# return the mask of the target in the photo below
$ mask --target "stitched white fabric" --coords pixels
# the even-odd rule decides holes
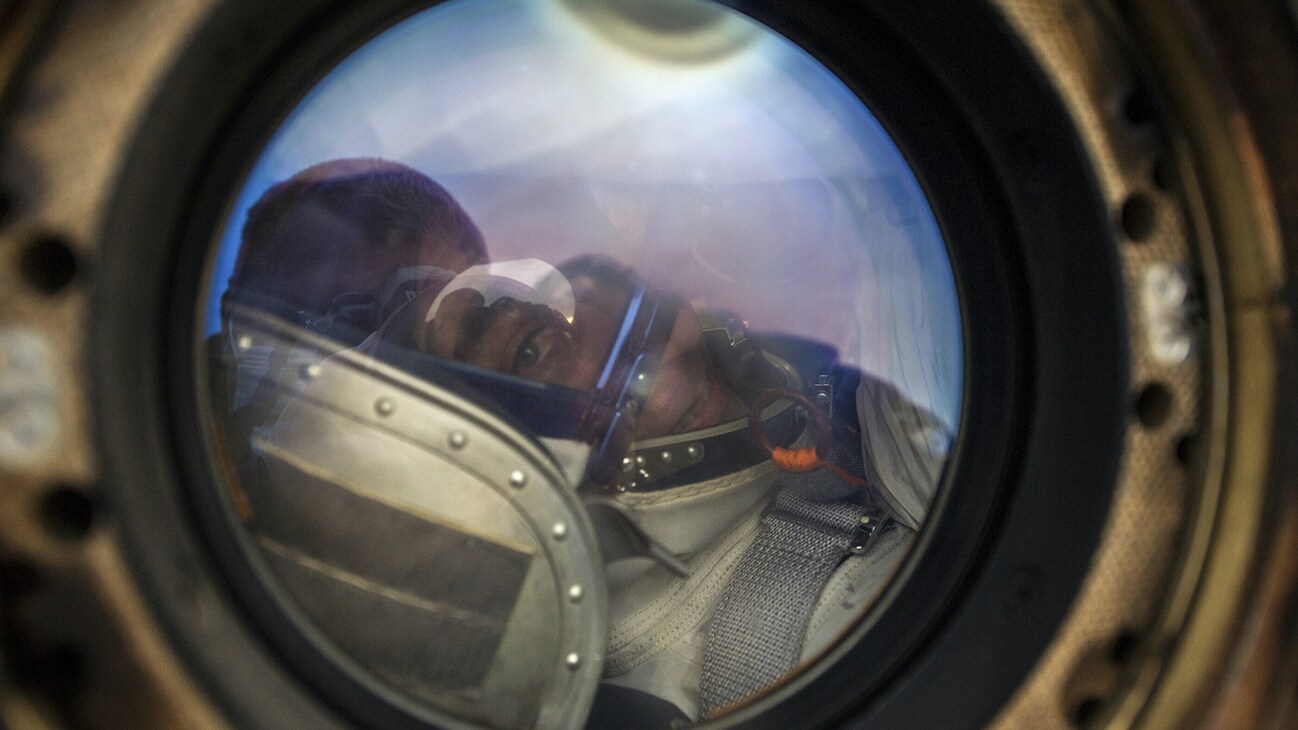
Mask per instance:
[[[756,505],[764,501],[780,475],[772,463],[766,462],[738,472],[695,484],[649,493],[630,493],[619,495],[618,500],[631,509],[639,526],[675,555],[692,555],[706,549]]]
[[[704,620],[744,552],[755,537],[761,510],[754,508],[720,540],[707,550],[685,561],[691,572],[690,579],[681,579],[658,565],[610,597],[610,631],[604,668],[605,676],[611,677],[628,672],[689,634]]]
[[[845,561],[827,583],[812,615],[799,661],[806,662],[818,656],[851,627],[853,622],[877,601],[883,587],[890,579],[913,544],[915,533],[902,525],[895,524],[881,535],[866,554],[852,556]]]

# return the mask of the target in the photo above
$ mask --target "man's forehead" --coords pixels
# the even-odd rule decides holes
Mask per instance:
[[[407,172],[412,170],[408,166],[391,161],[377,158],[345,158],[317,163],[297,173],[290,178],[291,181],[312,182],[325,182],[336,178],[379,172]]]
[[[457,272],[463,271],[473,265],[488,263],[488,259],[482,249],[466,249],[459,241],[437,232],[423,231],[419,237],[416,252],[410,255],[418,257],[418,264],[436,266]]]
[[[363,230],[356,224],[330,210],[316,200],[307,200],[296,206],[284,216],[277,228],[272,245],[296,252],[297,263],[330,263],[333,258],[342,254],[361,251],[368,246]],[[345,261],[336,261],[337,265],[345,265]]]

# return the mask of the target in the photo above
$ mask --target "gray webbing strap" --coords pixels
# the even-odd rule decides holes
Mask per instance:
[[[759,534],[739,562],[716,607],[708,629],[704,652],[700,692],[700,711],[704,720],[771,686],[792,669],[800,655],[806,629],[822,589],[848,552],[858,531],[865,508],[846,502],[818,502],[800,496],[794,489],[781,489],[761,524]]]

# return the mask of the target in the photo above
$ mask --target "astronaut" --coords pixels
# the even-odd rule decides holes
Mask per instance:
[[[247,442],[257,468],[244,473],[245,526],[301,615],[356,665],[429,706],[462,720],[493,726],[568,727],[589,717],[589,727],[669,728],[717,718],[773,690],[833,645],[874,601],[912,543],[936,488],[950,436],[936,419],[886,384],[838,363],[833,347],[794,336],[752,332],[735,313],[697,308],[608,257],[590,255],[554,264],[534,257],[488,263],[460,248],[460,257],[386,288],[382,279],[420,261],[380,258],[364,288],[343,280],[365,266],[324,256],[314,269],[278,272],[271,281],[313,281],[318,298],[288,312],[250,298],[231,304],[229,327],[299,364],[262,375],[278,407],[249,434],[229,427],[230,439]],[[338,310],[338,295],[361,287],[372,294],[352,327],[321,327],[302,311]],[[537,452],[558,468],[545,485],[521,468],[494,482],[495,464]],[[596,650],[570,651],[581,632],[595,633]],[[538,513],[532,498],[558,505],[560,517]]]
[[[428,277],[447,278],[487,259],[483,238],[474,222],[444,188],[409,166],[379,158],[344,158],[317,163],[268,188],[250,209],[241,232],[241,244],[222,302],[224,336],[210,339],[208,356],[221,376],[212,379],[214,400],[244,434],[269,422],[284,403],[265,386],[268,371],[294,366],[287,351],[276,351],[243,337],[228,315],[231,306],[249,306],[281,316],[337,343],[339,349],[356,345],[373,332],[388,314],[377,303],[393,306]],[[245,437],[231,440],[241,461]]]
[[[659,306],[664,342],[643,344],[655,362],[645,371],[653,382],[639,396],[633,437],[612,480],[588,468],[586,489],[613,494],[659,552],[608,562],[611,618],[602,685],[593,708],[592,727],[660,727],[714,718],[768,690],[829,646],[869,606],[912,542],[940,476],[942,426],[887,385],[836,364],[828,348],[795,338],[754,335],[736,317],[714,313],[703,316],[667,296]],[[567,262],[550,274],[572,286],[571,301],[555,302],[551,295],[513,298],[486,282],[443,290],[415,335],[417,347],[430,354],[584,391],[597,389],[599,372],[633,296],[643,295],[632,272],[610,260],[591,256]],[[771,445],[773,438],[783,438],[792,448]]]
[[[242,296],[258,295],[263,306],[273,298],[302,312],[322,326],[325,315],[342,316],[340,298],[379,298],[386,280],[401,266],[432,266],[457,272],[488,260],[483,239],[476,225],[445,189],[421,173],[402,164],[377,158],[342,158],[315,164],[270,187],[249,210],[236,263],[229,283],[231,293]],[[355,321],[355,328],[368,334],[378,327],[377,312],[369,312],[369,318]],[[341,333],[320,332],[338,338]],[[360,313],[351,309],[348,314],[355,317]]]

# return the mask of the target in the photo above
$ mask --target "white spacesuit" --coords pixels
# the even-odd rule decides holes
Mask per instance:
[[[826,467],[807,475],[782,472],[771,460],[706,480],[653,492],[623,494],[619,497],[647,533],[685,561],[688,578],[641,557],[610,564],[610,630],[604,669],[605,684],[647,693],[670,703],[693,722],[722,714],[731,704],[748,699],[767,687],[758,679],[707,675],[710,671],[733,675],[737,671],[716,658],[715,611],[769,522],[775,518],[777,494],[791,492],[812,503],[834,505],[862,487],[846,483]],[[856,388],[857,410],[871,488],[880,500],[862,516],[881,522],[855,542],[849,538],[830,571],[815,580],[813,601],[800,615],[756,616],[753,595],[744,594],[752,640],[738,649],[734,662],[746,666],[770,661],[771,642],[759,640],[761,632],[797,630],[797,637],[779,637],[798,651],[766,672],[781,677],[818,657],[872,605],[912,544],[938,482],[945,457],[945,428],[885,384],[866,378]],[[756,581],[770,589],[800,590],[808,586],[789,586],[792,572],[807,574],[805,563],[783,551]],[[670,712],[650,723],[643,718],[625,723],[626,727],[664,726]],[[785,615],[791,600],[776,600]],[[600,725],[620,724],[602,715]]]
[[[294,366],[269,374],[284,410],[251,434],[256,470],[243,481],[250,533],[301,619],[358,668],[448,716],[494,726],[568,727],[590,713],[591,726],[651,728],[711,719],[767,692],[829,648],[873,603],[914,540],[940,477],[951,435],[889,385],[835,364],[822,344],[748,335],[734,323],[700,332],[691,312],[634,298],[603,373],[620,373],[591,396],[440,357],[384,332],[358,350],[344,350],[254,312],[244,313],[258,345],[284,353]],[[547,326],[581,328],[551,294],[528,294],[524,286],[483,304],[496,273],[470,270],[463,277],[484,279],[465,318],[479,332],[487,314],[523,320],[542,308]],[[679,403],[655,404],[654,378],[672,378],[672,352],[701,352],[709,332],[718,336],[708,365],[725,374]],[[646,436],[618,419],[631,413],[649,419],[655,406],[671,413],[670,421],[704,426]],[[443,294],[434,304],[412,299],[416,330],[432,323]],[[812,459],[801,466],[773,457],[767,436]],[[613,406],[594,432],[586,428],[603,404]],[[736,415],[753,393],[775,395]]]

